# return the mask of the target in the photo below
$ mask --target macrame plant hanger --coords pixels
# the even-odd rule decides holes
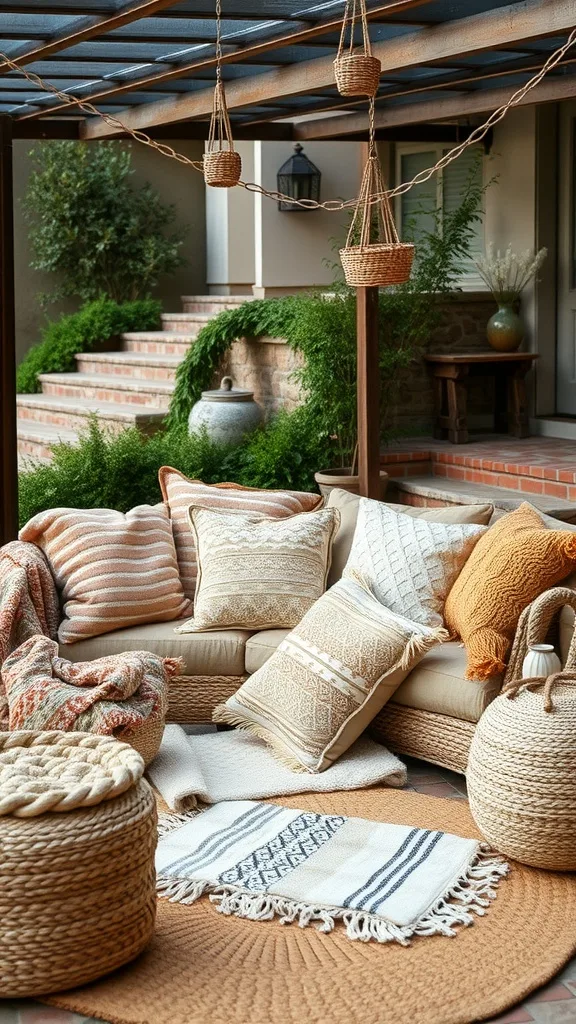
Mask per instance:
[[[222,56],[221,33],[221,0],[216,0],[216,81],[207,147],[203,162],[204,179],[208,186],[229,188],[237,185],[241,175],[241,159],[239,154],[235,151],[230,120],[227,108],[221,65]]]
[[[339,252],[347,284],[356,287],[384,286],[404,283],[409,278],[414,256],[414,245],[399,240],[392,212],[391,205],[377,152],[375,140],[374,99],[370,99],[369,122],[370,128],[368,157],[364,170],[360,189],[345,247]]]
[[[372,55],[366,10],[365,0],[346,0],[337,55],[334,61],[335,78],[339,94],[343,96],[362,96],[373,97],[377,93],[381,71],[381,62]],[[355,27],[360,23],[362,34],[362,47],[354,51]],[[349,28],[350,32],[349,43],[346,47],[346,35]]]

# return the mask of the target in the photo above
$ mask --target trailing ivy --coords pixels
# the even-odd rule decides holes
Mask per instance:
[[[17,370],[17,392],[22,393],[33,393],[40,390],[38,376],[43,373],[62,372],[73,372],[76,368],[75,356],[79,353],[93,351],[112,338],[125,332],[152,330],[160,326],[161,303],[157,300],[145,299],[118,304],[110,299],[103,297],[84,305],[77,313],[61,316],[57,321],[49,322],[43,332],[42,340],[30,349]]]
[[[171,403],[168,419],[168,426],[185,425],[192,407],[203,391],[211,386],[214,374],[221,360],[234,341],[242,337],[260,337],[266,335],[287,338],[290,331],[294,299],[290,297],[285,299],[267,300],[250,300],[238,307],[224,311],[209,321],[202,329],[177,370],[175,389]]]

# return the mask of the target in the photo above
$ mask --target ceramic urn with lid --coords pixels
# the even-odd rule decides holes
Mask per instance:
[[[235,444],[240,443],[244,435],[256,429],[263,420],[262,408],[255,402],[253,392],[248,390],[233,388],[232,377],[224,376],[221,382],[220,388],[203,392],[201,398],[191,410],[188,422],[189,434],[198,433],[205,427],[209,437],[218,442]]]

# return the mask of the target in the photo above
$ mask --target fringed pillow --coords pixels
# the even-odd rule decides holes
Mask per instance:
[[[479,541],[448,595],[445,607],[446,626],[464,641],[468,657],[467,679],[487,679],[504,671],[520,615],[524,608],[543,592],[561,581],[576,568],[576,533],[568,529],[548,529],[541,515],[526,502],[498,520]]]
[[[239,690],[214,712],[214,722],[236,725],[263,738],[280,760],[293,770],[319,772],[329,767],[357,739],[425,652],[448,638],[441,626],[431,629],[396,615],[381,605],[366,588],[361,579],[346,578],[339,581],[316,602],[299,624],[282,642],[268,661],[244,683]]]

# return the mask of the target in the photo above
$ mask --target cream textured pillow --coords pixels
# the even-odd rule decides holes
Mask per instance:
[[[381,502],[362,497],[359,504],[358,518],[350,555],[343,575],[359,574],[364,578],[378,600],[392,611],[409,619],[430,626],[441,624],[444,604],[452,586],[477,542],[488,528],[483,526],[432,522],[393,511]]]
[[[48,560],[63,603],[64,618],[59,628],[60,643],[69,643],[137,624],[175,620],[187,613],[187,604],[180,581],[168,511],[162,506],[141,505],[124,514],[114,510],[58,508],[39,513],[22,528],[19,539],[34,543],[42,549]]]
[[[275,491],[243,487],[234,483],[205,484],[201,481],[189,479],[180,472],[170,467],[162,467],[159,471],[159,481],[163,497],[169,508],[181,580],[185,595],[190,600],[185,614],[191,614],[195,595],[197,571],[197,559],[194,537],[189,524],[188,511],[191,505],[210,509],[244,513],[253,512],[271,518],[281,518],[321,507],[323,500],[319,494],[294,491]]]
[[[292,769],[319,772],[329,767],[366,728],[425,652],[449,636],[443,628],[430,629],[397,616],[379,603],[365,588],[362,581],[350,578],[339,581],[317,601],[294,630],[284,639],[270,659],[247,680],[233,696],[214,711],[214,721],[239,726],[263,738],[282,761]]]
[[[333,537],[339,525],[339,513],[333,509],[302,513],[283,519],[270,519],[259,516],[233,514],[192,507],[189,513],[199,561],[194,618],[179,628],[179,633],[228,628],[259,630],[278,627],[290,628],[297,624],[309,608],[325,590]]]
[[[341,524],[333,545],[332,562],[328,582],[329,587],[341,577],[350,553],[358,515],[359,504],[362,499],[359,495],[348,492],[340,488],[333,488],[328,498],[327,507],[336,507],[340,512]],[[488,503],[482,504],[456,505],[441,507],[416,507],[385,502],[385,507],[397,512],[413,517],[435,522],[485,525],[489,525],[494,511],[494,506]]]

